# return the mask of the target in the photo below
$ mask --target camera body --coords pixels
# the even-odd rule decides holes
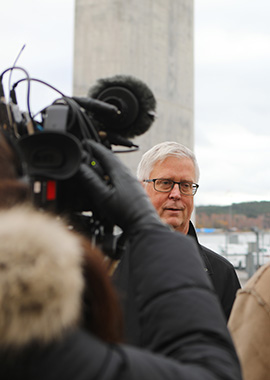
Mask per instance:
[[[30,183],[33,200],[36,206],[68,217],[78,230],[92,236],[108,236],[110,241],[113,227],[109,222],[94,214],[91,205],[91,194],[84,194],[82,189],[77,184],[76,176],[82,162],[91,166],[104,180],[108,180],[87,144],[87,139],[94,140],[112,150],[112,146],[116,145],[125,146],[124,152],[137,150],[138,146],[132,143],[130,138],[143,133],[148,129],[154,120],[156,103],[153,93],[145,84],[136,78],[129,76],[116,76],[111,78],[101,79],[89,90],[87,97],[68,97],[61,93],[61,97],[40,112],[40,121],[31,116],[31,110],[28,103],[28,112],[20,111],[16,97],[15,89],[19,82],[15,83],[10,91],[11,102],[7,103],[5,99],[2,83],[3,75],[8,71],[19,69],[25,71],[24,69],[14,67],[4,71],[1,76],[0,128],[5,132],[18,148],[26,167],[27,174]],[[31,78],[27,77],[29,98]],[[40,83],[53,87],[44,82]]]

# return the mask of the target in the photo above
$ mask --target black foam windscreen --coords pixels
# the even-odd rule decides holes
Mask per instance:
[[[132,76],[118,75],[112,77],[99,79],[96,84],[88,90],[88,97],[96,99],[115,106],[121,112],[113,117],[104,117],[102,121],[108,130],[112,130],[120,134],[124,137],[130,138],[141,135],[148,130],[155,119],[156,113],[156,100],[153,93],[147,85],[140,80]]]

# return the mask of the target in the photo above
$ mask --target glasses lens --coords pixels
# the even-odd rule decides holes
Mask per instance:
[[[157,191],[166,192],[171,190],[172,189],[173,181],[166,179],[157,179],[155,182],[155,188]]]
[[[192,195],[194,193],[193,184],[188,182],[182,182],[180,183],[181,191],[183,194]]]

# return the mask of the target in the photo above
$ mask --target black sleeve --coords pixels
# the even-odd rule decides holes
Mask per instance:
[[[237,292],[241,287],[238,277],[235,270],[233,266],[227,259],[220,255],[201,245],[201,251],[205,259],[206,256],[206,259],[212,269],[210,274],[210,278],[212,282],[221,304],[223,310],[225,315],[226,321],[228,321]]]
[[[204,271],[202,262],[196,245],[191,238],[162,229],[154,230],[146,232],[142,231],[132,238],[129,256],[129,280],[133,289],[134,301],[138,314],[141,336],[141,346],[151,351],[173,359],[178,362],[177,366],[174,365],[172,372],[177,371],[178,379],[241,379],[239,364],[231,338],[227,329],[225,320],[210,281]],[[170,365],[162,371],[170,370]]]

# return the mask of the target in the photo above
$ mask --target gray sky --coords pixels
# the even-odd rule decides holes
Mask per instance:
[[[225,205],[239,202],[269,200],[270,190],[270,25],[269,21],[270,0],[194,0],[194,24],[195,82],[195,150],[201,171],[200,187],[196,197],[196,205],[216,204]],[[8,67],[12,66],[22,46],[26,46],[19,59],[18,64],[29,72],[30,76],[46,81],[68,95],[72,94],[73,29],[74,21],[74,0],[47,0],[43,2],[32,0],[10,0],[2,3],[0,31],[1,72]],[[32,85],[32,106],[36,111],[50,104],[56,97],[55,93],[37,85]],[[23,75],[14,72],[11,79],[12,83]],[[25,87],[18,87],[18,96],[25,94]],[[42,88],[42,100],[38,95]],[[5,82],[10,78],[6,75]],[[25,109],[23,103],[20,108]]]
[[[270,0],[195,0],[195,150],[201,170],[201,179],[196,204],[228,204],[246,201],[269,200],[270,190],[270,29],[269,17],[270,11]]]

